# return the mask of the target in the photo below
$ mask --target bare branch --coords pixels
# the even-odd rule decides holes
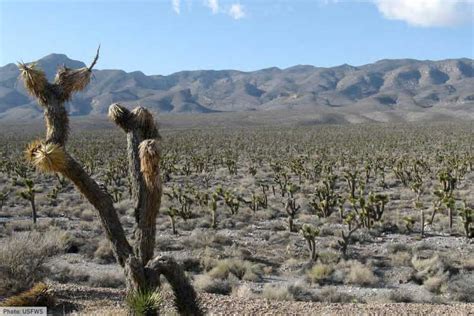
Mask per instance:
[[[88,70],[91,72],[97,61],[98,61],[100,48],[100,43],[97,49],[96,54],[96,55],[93,61],[89,67]]]

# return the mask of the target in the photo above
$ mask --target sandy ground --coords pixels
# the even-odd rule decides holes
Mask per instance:
[[[474,304],[451,304],[447,305],[431,304],[398,303],[378,304],[334,304],[303,302],[277,301],[258,298],[243,298],[213,294],[201,293],[199,297],[203,308],[207,315],[327,315],[457,315],[474,315]],[[52,288],[60,303],[65,303],[66,309],[73,307],[77,310],[70,312],[75,315],[127,315],[127,311],[123,303],[124,291],[104,288],[91,288],[82,286],[54,284]],[[162,313],[166,315],[172,315],[176,314],[170,304],[170,297],[165,294]]]

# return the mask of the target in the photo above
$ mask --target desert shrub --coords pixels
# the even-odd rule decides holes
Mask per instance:
[[[78,269],[71,269],[70,265],[62,264],[54,264],[49,267],[50,272],[49,279],[56,281],[60,283],[83,283],[88,281],[90,277],[88,273]]]
[[[331,303],[349,303],[354,301],[355,297],[346,293],[341,292],[336,289],[337,288],[330,287],[328,288],[324,288],[316,295],[315,300],[320,302]]]
[[[446,283],[449,278],[449,271],[450,267],[442,258],[437,255],[430,258],[424,259],[420,259],[415,255],[412,259],[411,263],[416,272],[413,278],[416,281],[423,284],[425,288],[434,293],[439,293],[446,290]]]
[[[409,252],[401,251],[399,252],[390,254],[389,256],[392,266],[405,266],[410,265],[411,254]]]
[[[13,220],[11,221],[7,222],[5,226],[8,233],[10,235],[15,232],[18,232],[31,231],[32,229],[33,224],[29,221],[21,220]]]
[[[99,241],[98,248],[97,248],[94,253],[94,257],[97,262],[102,264],[115,263],[115,259],[112,248],[110,243],[107,239],[103,239]]]
[[[264,298],[273,300],[286,301],[291,301],[295,300],[293,295],[289,290],[288,286],[282,285],[265,284],[261,296]]]
[[[389,254],[394,254],[402,252],[410,252],[411,250],[411,249],[407,244],[403,243],[392,243],[387,246],[387,250]]]
[[[195,230],[187,237],[182,240],[182,244],[188,249],[198,249],[205,248],[211,246],[213,242],[215,239],[215,234],[212,233],[199,230]]]
[[[246,284],[245,284],[238,286],[234,287],[231,293],[231,297],[232,296],[240,298],[250,298],[254,297],[254,294],[250,286]]]
[[[370,286],[376,284],[378,281],[378,279],[370,268],[357,261],[349,261],[349,269],[348,273],[346,277],[346,283],[355,285],[364,286]]]
[[[33,284],[42,280],[47,272],[45,265],[48,259],[64,251],[65,243],[64,232],[53,230],[42,234],[37,232],[19,233],[14,234],[10,237],[6,238],[0,246],[0,295],[10,295],[31,288]]]
[[[197,275],[194,281],[194,285],[196,289],[203,292],[216,294],[229,295],[232,291],[232,286],[231,282],[227,280],[215,279],[207,275]]]
[[[314,300],[314,296],[311,292],[307,290],[307,286],[300,281],[298,281],[294,283],[289,285],[288,288],[289,293],[293,296],[294,300],[299,301],[312,301]]]
[[[90,209],[86,209],[80,214],[80,218],[84,220],[89,222],[93,221],[95,217],[95,213],[91,210]]]
[[[238,259],[227,259],[218,261],[214,268],[213,268],[207,273],[211,278],[218,279],[227,279],[231,274],[241,280],[252,281],[256,282],[261,279],[262,272],[261,267],[250,262]]]
[[[389,297],[391,301],[398,303],[408,303],[413,302],[413,294],[403,290],[399,289],[398,289],[391,292]]]
[[[423,283],[423,285],[428,291],[439,294],[439,293],[443,292],[446,288],[448,278],[448,274],[444,274],[440,275],[437,275],[428,277]]]
[[[331,265],[319,263],[315,265],[306,273],[310,282],[322,284],[330,281],[331,280],[331,276],[334,269],[332,265]]]
[[[464,260],[463,259],[462,265],[463,269],[467,270],[468,271],[473,271],[474,269],[474,258],[468,258]]]
[[[331,251],[322,251],[324,252],[319,252],[318,257],[319,261],[324,264],[334,264],[338,263],[341,257],[339,253]]]
[[[474,278],[473,274],[458,275],[452,278],[448,283],[447,288],[447,292],[454,300],[469,303],[474,303]]]
[[[122,274],[117,272],[96,272],[91,275],[87,283],[91,286],[94,287],[120,288],[125,286],[125,282],[124,278]]]
[[[201,263],[200,260],[192,257],[186,257],[181,260],[181,264],[184,270],[187,271],[198,273],[202,271]]]

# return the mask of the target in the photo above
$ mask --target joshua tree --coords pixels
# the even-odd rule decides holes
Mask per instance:
[[[316,262],[318,256],[316,252],[315,239],[319,234],[319,230],[317,229],[313,226],[308,224],[304,224],[300,230],[300,232],[306,240],[308,244],[308,246],[310,257],[310,261],[312,262]]]
[[[9,193],[7,192],[0,192],[0,211],[2,211],[3,206],[7,200],[9,195]]]
[[[218,194],[214,192],[211,197],[209,201],[208,199],[208,204],[209,210],[211,213],[211,227],[214,229],[218,228],[217,227],[217,200],[219,199]]]
[[[294,220],[297,214],[301,207],[300,205],[297,205],[296,198],[294,197],[294,193],[296,193],[299,189],[299,187],[293,184],[289,184],[286,188],[287,192],[288,192],[288,196],[287,200],[285,204],[285,209],[288,215],[288,219],[289,229],[290,233],[295,231],[294,224]]]
[[[82,165],[68,153],[66,148],[69,132],[69,121],[65,103],[70,100],[74,93],[82,90],[89,84],[93,68],[99,57],[98,52],[90,66],[78,69],[63,67],[59,69],[53,82],[48,82],[44,73],[34,64],[19,64],[20,74],[29,93],[36,98],[44,110],[46,126],[46,139],[34,141],[27,149],[27,156],[30,162],[40,170],[47,172],[57,172],[69,179],[96,209],[107,238],[111,243],[115,257],[124,270],[128,294],[146,291],[155,291],[160,285],[160,275],[164,275],[169,282],[175,294],[175,306],[180,314],[202,314],[193,288],[186,277],[183,270],[173,258],[162,256],[154,257],[156,226],[156,217],[161,203],[162,187],[160,177],[160,136],[153,117],[147,109],[138,106],[132,112],[118,104],[110,105],[108,117],[126,132],[129,174],[132,179],[136,223],[135,228],[134,244],[130,243],[121,224],[111,196],[100,187],[84,169]]]
[[[467,238],[473,238],[474,236],[474,230],[472,226],[473,220],[474,218],[473,213],[473,209],[468,206],[467,205],[465,200],[460,208],[459,206],[459,212],[462,220],[465,233]]]
[[[24,182],[26,189],[19,192],[19,196],[24,199],[26,200],[30,203],[32,211],[32,218],[33,224],[36,224],[37,220],[37,213],[35,199],[35,195],[37,191],[34,188],[34,184],[32,180],[30,179],[25,179]]]
[[[178,216],[179,212],[177,208],[173,207],[171,207],[167,210],[167,214],[170,220],[171,225],[172,229],[172,233],[175,235],[177,235],[176,224],[175,226],[176,220],[176,216]]]

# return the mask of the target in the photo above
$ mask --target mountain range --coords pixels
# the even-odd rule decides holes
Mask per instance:
[[[250,72],[231,70],[208,70],[184,71],[165,76],[159,75],[148,76],[139,71],[127,72],[120,70],[94,70],[93,79],[85,91],[76,94],[68,105],[71,116],[105,116],[109,105],[116,102],[132,106],[139,104],[159,112],[184,113],[201,113],[281,110],[320,113],[341,113],[376,119],[385,113],[441,113],[444,117],[474,118],[474,59],[462,58],[436,61],[406,59],[384,60],[361,66],[344,65],[326,68],[307,65],[299,65],[284,69],[274,67]],[[12,120],[36,118],[42,115],[41,109],[26,92],[20,79],[16,64],[8,64],[0,68],[0,120]],[[38,64],[52,81],[58,66],[63,65],[73,68],[85,67],[83,62],[73,60],[62,54],[52,54],[38,60]]]

